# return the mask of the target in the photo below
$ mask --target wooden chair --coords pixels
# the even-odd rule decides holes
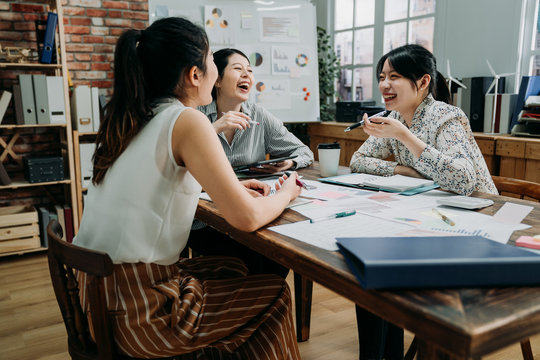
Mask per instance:
[[[494,182],[497,189],[501,195],[515,197],[523,199],[540,201],[540,183],[533,182],[524,180],[505,177],[496,176],[492,176]]]
[[[113,273],[113,264],[111,258],[105,253],[87,249],[62,241],[62,228],[56,220],[52,220],[47,227],[48,241],[49,245],[48,252],[48,258],[50,274],[57,301],[61,311],[68,336],[68,350],[71,357],[76,360],[107,360],[118,359],[127,360],[132,358],[121,356],[117,353],[111,326],[107,313],[103,278]],[[78,283],[73,270],[84,271],[92,285],[88,287],[88,298],[92,314],[91,316],[95,338],[95,343],[90,334],[88,322],[80,304]]]
[[[540,201],[540,183],[537,183],[524,180],[506,177],[492,176],[495,185],[500,194],[500,195],[513,197],[523,199]],[[525,360],[534,360],[530,340],[528,339],[520,342],[523,358]],[[417,344],[417,340],[415,336],[403,360],[412,360],[416,354]]]

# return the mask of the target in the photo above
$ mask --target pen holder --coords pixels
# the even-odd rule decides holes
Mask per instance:
[[[322,177],[327,177],[336,176],[337,174],[339,164],[340,152],[341,147],[339,143],[336,142],[332,143],[326,143],[318,144],[318,156],[320,169],[320,173]]]

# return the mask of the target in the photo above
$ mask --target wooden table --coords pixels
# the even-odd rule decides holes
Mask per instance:
[[[337,252],[327,251],[273,232],[264,227],[253,233],[242,232],[229,225],[220,215],[213,203],[201,200],[196,213],[196,218],[229,235],[237,241],[292,269],[295,273],[314,281],[343,296],[375,314],[416,334],[418,341],[418,359],[450,358],[454,359],[474,359],[509,345],[516,343],[540,332],[540,287],[516,287],[476,289],[452,289],[403,291],[367,291],[361,288],[353,274],[349,270],[341,254]],[[516,232],[512,235],[511,243],[519,236],[540,234],[540,203],[478,193],[474,196],[493,199],[495,204],[480,211],[491,216],[507,201],[535,206],[524,222],[534,226],[530,229]],[[269,226],[305,220],[303,216],[289,208]],[[319,176],[318,163],[300,171],[305,177],[314,179]],[[340,167],[340,173],[349,173],[348,168]]]

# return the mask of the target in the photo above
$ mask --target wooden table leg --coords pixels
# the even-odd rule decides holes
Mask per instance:
[[[294,272],[295,301],[296,309],[296,321],[297,341],[301,342],[309,340],[310,326],[312,296],[313,284],[312,280],[307,279]]]

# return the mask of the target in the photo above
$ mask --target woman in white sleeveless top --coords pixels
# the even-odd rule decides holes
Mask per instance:
[[[290,292],[284,280],[276,275],[248,276],[245,265],[237,259],[225,257],[178,258],[185,246],[202,186],[209,194],[227,221],[240,230],[253,231],[275,219],[301,191],[295,183],[297,173],[281,180],[280,190],[273,196],[261,196],[256,190],[267,195],[269,187],[256,181],[239,183],[206,116],[193,108],[212,102],[211,93],[217,74],[204,30],[183,18],[166,18],[157,21],[144,31],[129,30],[120,37],[116,47],[114,91],[98,134],[94,163],[93,183],[89,189],[79,233],[74,241],[77,245],[107,252],[115,264],[114,274],[106,280],[107,303],[114,328],[115,339],[120,353],[140,358],[172,356],[190,353],[198,358],[226,358],[299,359],[299,354],[292,323]],[[83,307],[88,310],[84,289],[85,277],[80,273]]]

